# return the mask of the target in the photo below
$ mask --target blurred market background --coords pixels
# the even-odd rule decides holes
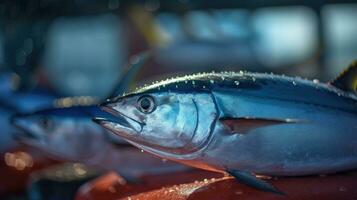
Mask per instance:
[[[2,80],[0,87],[2,93],[8,92],[8,88],[21,92],[36,90],[45,91],[57,97],[76,96],[94,96],[102,99],[108,96],[115,86],[126,65],[133,55],[149,49],[153,52],[153,57],[140,71],[133,86],[176,75],[206,71],[245,70],[259,72],[271,72],[327,81],[335,77],[352,61],[357,58],[357,1],[347,0],[323,0],[301,1],[263,0],[241,1],[226,0],[214,1],[192,0],[32,0],[10,0],[0,2],[0,73],[11,74],[10,80]],[[4,148],[10,145],[0,137],[2,155],[0,161],[0,198],[19,199],[27,199],[33,188],[25,187],[30,173],[59,162],[45,157],[39,152],[30,148],[16,145],[12,149]],[[10,107],[17,97],[0,101]],[[32,199],[38,199],[36,195],[32,193]]]

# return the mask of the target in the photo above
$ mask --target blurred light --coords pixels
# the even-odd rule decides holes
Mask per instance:
[[[327,55],[326,58],[326,63],[328,68],[328,72],[329,78],[333,78],[337,76],[353,61],[357,59],[357,25],[356,21],[357,17],[357,4],[345,4],[343,5],[328,5],[323,8],[322,11],[323,22],[325,34]]]
[[[99,16],[65,17],[55,20],[51,26],[50,25],[43,61],[45,70],[51,83],[57,91],[67,96],[93,96],[106,97],[118,80],[122,72],[122,68],[126,54],[126,40],[122,32],[120,21],[115,15],[101,15]]]
[[[18,89],[19,85],[20,85],[21,79],[16,73],[12,73],[11,76],[11,90],[15,90]]]
[[[195,38],[193,39],[201,40],[205,40],[212,41],[219,39],[220,34],[219,33],[219,28],[217,23],[213,17],[212,15],[207,12],[203,11],[192,11],[185,15],[185,23],[187,27],[187,31]]]
[[[134,23],[137,29],[145,39],[147,43],[151,46],[159,47],[168,46],[166,45],[171,42],[169,36],[156,20],[154,15],[150,12],[140,6],[132,6],[129,12],[129,16],[130,18]]]
[[[98,103],[99,101],[99,99],[94,97],[86,96],[79,96],[77,97],[68,97],[56,99],[54,103],[54,106],[58,108],[63,108],[67,107],[78,106],[93,105]]]
[[[312,56],[316,50],[318,42],[317,27],[317,18],[314,12],[310,9],[306,7],[279,7],[277,8],[266,8],[258,9],[254,14],[252,18],[256,36],[256,41],[255,46],[260,62],[271,67],[285,65],[289,65],[304,61]]]
[[[177,15],[173,13],[163,12],[161,13],[160,13],[156,16],[156,20],[162,29],[166,34],[170,42],[178,42],[183,41],[187,38],[184,32],[180,16]]]
[[[19,151],[19,152],[10,153],[10,152],[5,153],[4,158],[6,165],[13,167],[17,170],[21,171],[26,169],[27,168],[31,168],[33,165],[33,159],[31,155],[25,152],[23,152]]]
[[[233,9],[231,10],[225,10],[213,11],[213,14],[220,30],[221,38],[227,40],[227,39],[232,40],[243,39],[247,40],[249,36],[250,32],[247,27],[248,27],[248,25],[250,13],[248,10],[238,9]]]
[[[77,163],[73,164],[74,171],[76,176],[83,176],[87,174],[87,170],[85,166],[81,164]]]

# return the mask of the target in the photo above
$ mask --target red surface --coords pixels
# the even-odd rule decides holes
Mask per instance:
[[[325,176],[294,177],[290,178],[269,179],[267,180],[286,194],[286,197],[259,191],[240,184],[230,177],[222,177],[222,175],[203,171],[192,171],[194,172],[178,173],[169,175],[143,178],[144,182],[136,185],[130,184],[124,184],[116,173],[110,173],[99,178],[87,184],[81,188],[77,196],[77,200],[101,199],[105,200],[120,199],[143,200],[183,200],[232,199],[292,199],[296,200],[313,199],[357,199],[357,171],[338,174]]]
[[[8,153],[13,153],[24,152],[30,156],[33,162],[32,165],[20,170],[15,168],[14,166],[9,166],[5,161],[5,154],[1,154],[0,163],[0,199],[7,195],[20,192],[24,192],[26,188],[27,182],[30,174],[35,171],[42,169],[55,164],[58,164],[59,162],[52,160],[45,156],[40,152],[31,149],[29,148],[23,147],[17,149],[9,150]]]
[[[178,184],[194,182],[196,180],[204,179],[206,177],[212,178],[221,176],[220,174],[208,172],[204,171],[192,170],[193,171],[176,173],[168,175],[151,176],[147,176],[143,177],[138,184],[131,184],[125,183],[124,179],[117,174],[113,172],[109,173],[98,178],[92,181],[87,183],[81,187],[77,194],[76,200],[92,200],[96,199],[105,200],[112,200],[126,197],[132,195],[157,189],[164,187],[168,187],[175,184]]]

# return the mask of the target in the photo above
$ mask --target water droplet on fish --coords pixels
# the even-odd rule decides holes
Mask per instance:
[[[221,78],[224,82],[225,78],[224,75],[223,77],[222,75]]]
[[[241,83],[238,81],[234,81],[235,85],[239,86],[238,85]]]
[[[203,84],[202,88],[205,89],[206,88]]]
[[[141,149],[140,151],[143,153],[145,151]]]
[[[317,79],[313,79],[313,83],[317,84],[317,83],[321,82]]]
[[[294,81],[292,82],[295,87],[296,85],[298,84]]]
[[[176,88],[178,88],[178,85],[175,85]]]
[[[254,77],[252,77],[253,82],[257,81],[256,80],[256,78]]]
[[[186,79],[185,81],[186,85],[188,82]]]
[[[195,85],[195,81],[192,81],[192,84]]]
[[[214,80],[210,80],[210,83],[214,84]]]

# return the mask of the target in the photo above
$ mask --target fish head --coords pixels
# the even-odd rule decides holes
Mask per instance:
[[[12,115],[11,121],[12,125],[16,128],[16,132],[14,133],[14,137],[21,142],[34,146],[44,145],[46,140],[47,134],[47,132],[51,132],[52,131],[47,131],[54,127],[53,121],[48,118],[48,117],[35,114],[17,114],[13,116]]]
[[[90,116],[76,108],[53,108],[39,111],[29,114],[20,114],[13,116],[11,122],[17,129],[16,133],[14,134],[16,139],[21,142],[34,147],[55,156],[63,159],[79,161],[84,158],[93,157],[104,147],[103,128],[92,122]]]
[[[129,142],[145,150],[152,149],[160,151],[159,155],[163,152],[177,154],[185,154],[197,150],[198,146],[206,140],[211,124],[214,120],[215,110],[211,97],[207,94],[188,94],[176,92],[164,91],[160,92],[150,92],[136,93],[111,99],[100,105],[101,109],[110,113],[120,119],[123,123],[118,123],[117,121],[100,118],[96,118],[95,121],[106,128],[125,139]]]

